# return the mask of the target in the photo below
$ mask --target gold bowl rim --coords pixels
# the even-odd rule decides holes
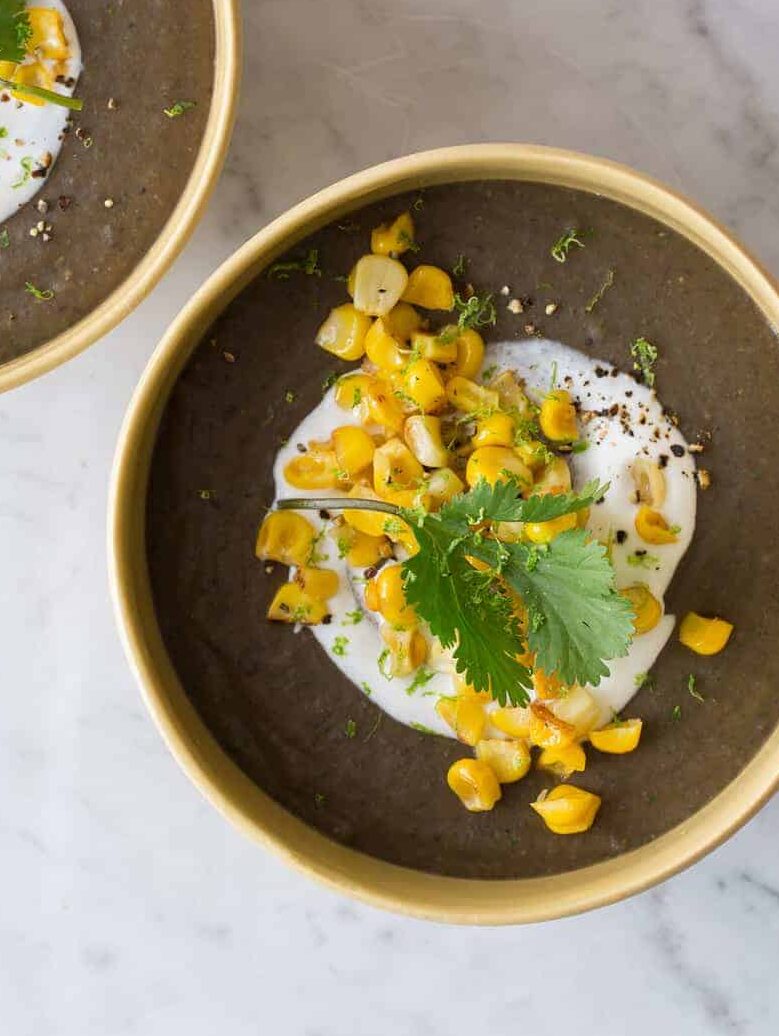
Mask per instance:
[[[774,328],[779,327],[779,290],[770,276],[721,225],[691,201],[653,179],[611,160],[537,145],[498,143],[451,147],[399,158],[351,176],[294,206],[246,242],[201,287],[171,325],[152,356],[133,397],[119,438],[110,494],[108,538],[111,590],[122,642],[150,713],[179,764],[211,803],[240,830],[309,875],[342,892],[379,907],[437,921],[466,924],[517,924],[553,919],[612,903],[663,881],[716,847],[753,815],[779,785],[779,731],[778,727],[734,780],[703,808],[656,840],[612,859],[558,875],[521,879],[461,879],[425,873],[391,864],[335,843],[283,809],[252,782],[222,750],[189,703],[165,649],[154,613],[144,543],[144,517],[148,472],[159,420],[178,374],[213,319],[266,264],[313,231],[353,209],[389,195],[436,184],[479,179],[518,179],[557,184],[602,195],[650,215],[698,245],[743,287]]]
[[[178,256],[200,219],[217,181],[226,156],[235,117],[241,70],[241,23],[239,9],[240,0],[212,0],[215,36],[214,79],[209,115],[193,168],[178,202],[150,248],[128,276],[94,309],[68,329],[26,353],[0,366],[0,393],[15,388],[44,374],[77,355],[118,325],[151,291]]]

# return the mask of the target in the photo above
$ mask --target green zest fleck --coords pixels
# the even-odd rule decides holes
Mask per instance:
[[[381,674],[387,679],[392,679],[391,673],[387,671],[387,662],[391,653],[388,648],[384,648],[377,658],[377,666]]]
[[[602,299],[608,289],[613,286],[615,271],[610,269],[605,280],[599,289],[586,305],[585,309],[587,313],[591,313],[596,306]]]
[[[406,231],[401,230],[398,236],[399,242],[406,247],[406,249],[414,253],[420,252],[420,246]]]
[[[492,294],[487,292],[479,294],[472,294],[467,300],[462,298],[459,294],[455,294],[454,299],[455,309],[459,312],[458,325],[460,331],[470,328],[475,328],[495,324],[497,319],[496,309]]]
[[[362,622],[364,615],[363,610],[358,609],[344,613],[345,615],[342,625],[357,625]]]
[[[484,370],[482,374],[482,381],[486,383],[490,381],[494,376],[498,369],[498,365],[491,365]]]
[[[333,654],[339,657],[344,657],[347,653],[347,647],[349,643],[349,638],[344,636],[336,636],[331,649]]]
[[[316,806],[320,807],[324,804],[325,800],[325,796],[321,793],[315,793],[314,799]]]
[[[655,383],[655,372],[654,368],[659,354],[657,348],[644,337],[638,337],[630,347],[630,353],[634,361],[634,370],[640,372],[643,381],[648,387],[653,387]]]
[[[660,561],[659,557],[643,552],[637,551],[627,556],[627,563],[633,567],[637,567],[657,570]]]
[[[586,451],[591,445],[589,440],[580,440],[571,444],[571,451],[575,454],[581,453]]]
[[[413,211],[419,212],[424,206],[424,199],[421,195],[416,198],[411,207]]]
[[[33,296],[38,301],[49,301],[55,298],[55,293],[50,289],[40,289],[31,282],[25,282],[25,291]]]
[[[421,723],[413,721],[410,724],[411,727],[419,732],[430,735],[434,735],[437,733],[435,731]]]
[[[180,117],[185,114],[185,112],[196,107],[196,102],[185,100],[181,101],[177,101],[169,107],[163,109],[164,114],[169,118],[172,119]]]
[[[318,264],[318,249],[310,249],[303,259],[286,261],[277,261],[268,268],[267,277],[282,280],[287,280],[292,272],[301,272],[307,275],[321,277],[322,271]]]
[[[0,126],[0,139],[4,139],[8,136],[8,132],[7,127],[3,126]]]
[[[455,263],[452,268],[452,272],[454,276],[459,277],[465,276],[466,267],[469,261],[464,254],[458,254]]]
[[[363,691],[367,697],[371,697],[373,693],[371,686],[365,681],[361,681],[361,687]]]
[[[675,535],[681,532],[682,528],[679,524],[674,524],[669,527],[669,532]]]
[[[355,721],[350,718],[346,720],[345,729],[345,733],[348,738],[355,738],[357,731],[357,727]]]
[[[0,231],[0,248],[5,249],[10,248],[10,240],[8,232],[6,228],[2,228]]]
[[[197,492],[198,497],[202,500],[206,501],[214,499],[216,495],[215,491],[211,489],[199,489]]]
[[[636,690],[646,686],[650,688],[653,686],[653,677],[647,672],[637,673],[634,679]]]
[[[682,716],[682,711],[681,706],[676,704],[671,711],[671,718],[673,721],[677,721],[681,720]]]
[[[411,696],[419,689],[425,686],[436,674],[432,671],[423,666],[418,669],[413,680],[407,685],[406,690],[407,695]]]
[[[337,372],[333,371],[328,374],[322,383],[322,394],[326,393],[337,382],[338,378]]]
[[[19,177],[15,182],[11,184],[12,189],[17,189],[27,184],[31,178],[34,163],[33,158],[29,156],[25,156],[20,160],[21,169]]]
[[[584,231],[572,228],[564,232],[552,247],[550,251],[551,255],[557,262],[562,263],[566,262],[571,247],[575,245],[579,248],[585,248],[584,242],[580,238],[584,236]]]
[[[294,401],[296,397],[295,393],[291,390],[287,390],[285,393],[285,400],[289,405]]]
[[[697,677],[693,674],[689,674],[687,680],[687,686],[689,694],[698,701],[703,702],[706,700],[702,694],[697,690]]]

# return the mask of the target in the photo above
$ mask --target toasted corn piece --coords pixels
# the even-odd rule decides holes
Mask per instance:
[[[416,351],[421,357],[440,364],[447,364],[455,362],[457,358],[457,338],[459,333],[456,327],[449,326],[436,333],[417,331],[412,335],[411,340],[412,349]]]
[[[533,701],[530,706],[530,727],[528,736],[531,743],[542,748],[568,745],[576,739],[576,730],[574,726],[560,718],[552,711],[550,707],[538,701]]]
[[[450,767],[447,774],[447,782],[450,788],[458,797],[467,810],[472,812],[489,811],[501,797],[502,793],[496,775],[488,764],[478,759],[466,758],[455,761]]]
[[[339,557],[344,557],[349,565],[356,568],[365,568],[373,566],[383,559],[391,556],[392,550],[389,542],[386,536],[374,536],[361,532],[347,524],[344,520],[339,526],[331,529],[330,534],[336,544]]]
[[[504,371],[491,381],[489,387],[498,392],[500,405],[503,409],[513,411],[522,417],[530,417],[533,411],[533,407],[525,393],[523,384],[517,377],[513,371]]]
[[[517,454],[520,458],[531,470],[535,476],[542,472],[544,468],[549,462],[551,457],[549,449],[537,439],[529,439],[515,444],[514,448]]]
[[[370,361],[378,367],[386,371],[402,370],[408,360],[408,353],[403,351],[400,344],[389,329],[386,318],[378,317],[371,325],[365,337],[364,343],[365,353]]]
[[[542,494],[556,492],[569,492],[572,484],[570,468],[565,459],[561,457],[555,457],[545,465],[541,473],[536,479],[533,491]]]
[[[498,708],[488,714],[488,720],[497,729],[513,738],[526,739],[530,736],[531,722],[531,710],[527,707],[513,706]]]
[[[14,70],[11,76],[5,78],[11,78],[20,87],[11,90],[12,96],[16,99],[37,107],[45,105],[46,101],[23,89],[27,85],[49,90],[53,90],[55,85],[54,76],[47,66],[38,60],[29,63],[12,66]]]
[[[441,717],[453,730],[460,741],[473,747],[483,738],[487,717],[482,702],[477,696],[467,694],[453,697],[440,697],[436,705],[436,710]]]
[[[304,490],[342,488],[349,479],[345,472],[340,472],[335,452],[330,450],[309,449],[307,452],[291,459],[284,467],[284,477],[289,484],[296,488]]]
[[[720,618],[705,618],[694,612],[689,612],[682,620],[679,630],[679,639],[681,643],[696,653],[702,655],[712,655],[721,652],[728,642],[734,627],[730,622]]]
[[[373,439],[364,429],[356,426],[340,426],[333,431],[331,438],[339,470],[344,471],[351,479],[371,465],[376,447]]]
[[[466,487],[457,474],[451,468],[443,467],[431,473],[427,480],[427,494],[429,498],[431,508],[439,508],[446,502],[464,491]]]
[[[543,669],[537,668],[533,670],[532,677],[533,686],[538,699],[543,700],[553,699],[559,697],[564,690],[564,688],[556,673],[547,674]]]
[[[257,558],[275,561],[283,564],[300,566],[306,563],[317,535],[315,528],[306,518],[292,511],[272,511],[266,516],[259,529],[255,551]]]
[[[353,294],[354,307],[360,312],[372,316],[383,316],[390,312],[401,299],[409,280],[406,269],[398,260],[378,255],[365,255],[359,259],[354,269]]]
[[[492,530],[498,540],[507,543],[513,543],[520,542],[523,537],[524,522],[519,521],[513,522],[496,522],[492,524]]]
[[[289,582],[282,585],[277,591],[267,611],[267,618],[272,621],[278,621],[290,623],[300,623],[310,625],[321,623],[328,612],[326,603],[308,593],[296,582]]]
[[[443,445],[440,418],[426,414],[424,415],[414,415],[407,418],[404,427],[404,438],[407,445],[418,461],[426,467],[443,468],[448,464],[449,454]]]
[[[589,691],[582,687],[577,686],[570,689],[566,695],[555,700],[549,704],[549,708],[553,711],[557,718],[565,722],[573,728],[577,737],[581,737],[589,733],[598,721],[600,714],[600,707]]]
[[[530,768],[531,761],[530,750],[526,740],[488,739],[478,741],[475,747],[476,758],[488,764],[501,784],[516,782],[526,775]]]
[[[527,522],[524,527],[524,534],[527,539],[536,544],[541,544],[550,542],[563,532],[576,528],[578,524],[578,513],[570,513],[544,522]]]
[[[477,374],[483,362],[485,348],[482,336],[475,329],[468,328],[461,332],[457,340],[457,359],[451,371],[452,376],[468,379],[473,379]]]
[[[384,566],[369,584],[370,594],[366,589],[366,604],[371,610],[378,611],[389,624],[396,628],[412,628],[418,625],[418,619],[415,610],[407,604],[403,586],[402,567],[397,564],[389,564]]]
[[[600,797],[583,789],[565,784],[560,784],[545,795],[540,796],[531,806],[544,821],[549,830],[556,834],[564,835],[582,833],[591,827],[601,803]]]
[[[65,61],[69,57],[70,51],[65,33],[63,20],[60,12],[53,9],[41,7],[28,7],[27,12],[31,31],[31,35],[26,45],[27,53],[36,53],[52,61]]]
[[[294,579],[309,596],[325,601],[329,600],[339,591],[339,577],[337,572],[331,569],[302,566],[296,571]]]
[[[542,749],[537,760],[537,767],[551,773],[562,779],[566,779],[574,772],[583,772],[586,767],[586,755],[580,743],[573,743],[565,746],[554,746]]]
[[[446,383],[446,395],[450,403],[457,409],[466,413],[474,413],[478,411],[488,411],[498,408],[498,398],[497,393],[461,376],[454,376]]]
[[[640,635],[648,632],[657,626],[663,613],[663,607],[661,602],[653,596],[648,587],[642,582],[620,589],[619,593],[629,601],[634,611],[633,623],[635,634]]]
[[[435,266],[423,264],[415,268],[408,277],[408,282],[402,295],[403,301],[428,309],[437,310],[451,310],[454,305],[454,295],[451,280],[447,272]]]
[[[397,629],[384,625],[381,629],[381,635],[389,651],[389,657],[382,665],[382,672],[389,677],[397,677],[409,675],[425,661],[427,650],[427,644],[423,635],[417,629]]]
[[[629,719],[615,722],[604,727],[599,730],[591,731],[589,738],[592,745],[601,752],[612,754],[625,754],[631,752],[638,746],[642,729],[642,719]]]
[[[578,439],[578,431],[575,407],[573,405],[570,394],[565,390],[557,389],[547,394],[542,403],[539,418],[541,430],[546,438],[554,442],[569,442]]]
[[[408,343],[413,334],[423,326],[424,322],[422,317],[410,304],[401,301],[396,304],[384,318],[388,330],[397,340],[404,344]]]
[[[371,251],[377,255],[386,256],[391,254],[400,255],[404,253],[414,246],[414,224],[410,213],[406,211],[401,214],[390,224],[383,224],[373,229],[371,236]]]
[[[429,360],[419,359],[409,364],[405,371],[403,392],[413,403],[417,407],[425,413],[439,409],[447,399],[443,379],[437,366]]]
[[[375,379],[367,388],[364,401],[367,420],[383,427],[390,432],[398,433],[402,431],[406,416],[403,409],[393,391],[386,383]]]
[[[661,513],[645,505],[639,507],[635,520],[635,529],[642,540],[654,545],[669,544],[677,541],[677,534],[668,524]]]
[[[375,385],[375,379],[369,375],[361,373],[353,373],[338,379],[335,386],[335,400],[339,407],[348,410],[358,411],[362,414],[365,399],[369,388]]]
[[[318,330],[315,341],[318,346],[344,360],[353,361],[363,357],[365,338],[371,323],[370,319],[351,303],[346,303],[332,309]]]
[[[529,490],[533,482],[532,473],[516,455],[514,451],[506,447],[494,446],[486,446],[475,450],[469,458],[466,468],[466,480],[469,486],[473,487],[481,479],[485,479],[490,485],[494,485],[499,480],[514,476],[521,485]]]
[[[499,411],[477,421],[477,432],[472,439],[473,445],[477,448],[487,446],[501,446],[508,447],[513,445],[515,429],[515,423],[512,417],[508,414]]]
[[[349,508],[344,510],[343,515],[345,522],[353,528],[367,535],[374,537],[381,537],[385,532],[385,525],[391,516],[386,513],[379,511]],[[349,498],[361,500],[373,500],[378,501],[382,499],[371,487],[364,483],[358,483],[351,488],[347,494]]]
[[[661,508],[666,499],[666,485],[664,475],[657,463],[646,458],[636,458],[631,467],[631,474],[636,487],[636,493],[639,502],[647,505],[652,508]]]
[[[392,438],[376,449],[373,458],[373,483],[375,491],[383,498],[405,506],[407,501],[411,501],[421,494],[424,477],[424,470],[419,462],[403,441],[398,438]]]

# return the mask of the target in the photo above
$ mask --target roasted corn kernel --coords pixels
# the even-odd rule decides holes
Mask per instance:
[[[411,338],[411,348],[424,358],[440,364],[447,364],[455,362],[457,358],[457,328],[446,327],[435,333],[416,331]]]
[[[529,490],[533,481],[531,472],[517,456],[513,450],[506,447],[494,446],[486,446],[475,450],[469,458],[466,468],[466,480],[469,486],[474,486],[480,479],[484,479],[491,485],[510,476],[514,476],[521,485]]]
[[[457,359],[451,370],[453,376],[472,380],[477,374],[482,364],[485,350],[483,338],[476,330],[469,328],[462,331],[457,339]]]
[[[384,566],[369,584],[366,593],[366,604],[371,610],[378,611],[389,624],[396,628],[411,628],[419,624],[415,610],[407,604],[403,585],[402,566],[395,564],[389,564]]]
[[[299,623],[311,625],[320,623],[329,612],[325,602],[310,595],[296,582],[289,582],[282,585],[277,591],[267,611],[268,620],[292,623]]]
[[[582,687],[576,686],[569,689],[565,695],[551,702],[549,706],[557,718],[563,721],[572,727],[577,737],[581,737],[587,734],[597,723],[600,715],[600,707],[589,691]]]
[[[371,324],[370,318],[360,311],[351,303],[346,303],[332,309],[318,331],[316,337],[316,344],[343,360],[353,361],[363,357],[365,337]]]
[[[639,583],[620,589],[619,593],[629,601],[634,613],[633,624],[636,635],[644,634],[656,627],[662,616],[663,610],[661,602],[653,596],[646,584]]]
[[[413,506],[423,495],[422,485],[424,477],[424,471],[422,466],[406,445],[398,438],[392,438],[376,449],[373,458],[373,482],[375,491],[383,498],[403,506]]]
[[[500,784],[516,782],[526,775],[530,767],[531,760],[529,746],[526,740],[485,739],[478,741],[475,747],[476,758],[490,766]]]
[[[589,737],[591,744],[601,752],[612,754],[625,754],[631,752],[638,746],[642,729],[642,721],[638,719],[619,720],[598,730],[591,731]]]
[[[527,707],[514,706],[498,708],[488,714],[488,721],[497,729],[513,738],[525,739],[529,737],[531,725],[531,710]]]
[[[636,487],[636,493],[638,501],[653,508],[662,507],[666,496],[666,487],[664,474],[657,463],[647,458],[639,457],[632,463],[631,474]]]
[[[402,295],[403,301],[428,309],[437,310],[451,310],[454,305],[454,295],[451,280],[447,272],[435,266],[423,264],[415,268],[408,277],[408,282]]]
[[[677,534],[668,524],[664,517],[657,511],[643,504],[638,510],[634,522],[636,531],[643,541],[656,545],[673,543],[677,541]]]
[[[443,444],[440,418],[430,415],[412,415],[406,419],[403,432],[406,444],[419,462],[426,467],[441,468],[447,465],[450,456]]]
[[[553,773],[557,778],[566,779],[574,772],[583,772],[586,767],[586,756],[583,748],[578,742],[562,746],[553,746],[542,749],[537,760],[537,768]]]
[[[294,488],[309,490],[338,488],[348,482],[348,475],[339,469],[335,452],[331,450],[320,450],[310,449],[305,453],[294,457],[284,466],[284,477]]]
[[[472,439],[473,444],[476,448],[487,446],[512,446],[515,432],[515,422],[508,413],[496,412],[477,421],[477,430]]]
[[[436,705],[436,710],[441,717],[453,730],[460,741],[473,747],[482,739],[487,719],[482,702],[477,696],[465,694],[452,697],[440,697]]]
[[[561,746],[567,745],[573,742],[576,736],[576,730],[574,726],[560,718],[546,705],[534,700],[530,706],[530,720],[528,737],[531,743],[541,748]]]
[[[554,442],[569,442],[575,440],[578,436],[578,432],[575,408],[572,403],[570,394],[566,390],[558,389],[547,394],[541,405],[539,420],[541,430],[546,438]]]
[[[371,465],[376,447],[372,437],[363,429],[356,426],[340,426],[333,431],[331,439],[337,462],[338,469],[353,478]]]
[[[317,535],[314,526],[304,517],[292,511],[271,511],[263,521],[258,533],[255,551],[257,558],[275,561],[283,564],[300,566],[305,564],[310,554]]]
[[[374,228],[371,234],[371,250],[374,254],[384,256],[392,254],[401,255],[414,245],[414,224],[410,212],[403,212],[390,224],[384,224]]]
[[[400,344],[390,331],[387,323],[387,319],[379,317],[371,325],[365,336],[364,343],[365,353],[370,361],[382,370],[391,371],[402,369],[408,360],[408,354],[403,351]]]
[[[533,491],[540,494],[566,492],[570,491],[572,485],[570,467],[563,457],[555,457],[543,467],[540,475],[536,479]]]
[[[522,417],[530,417],[533,411],[533,407],[525,393],[523,383],[519,381],[513,371],[504,371],[491,381],[489,387],[498,392],[500,405],[504,410],[512,411]]]
[[[429,360],[419,359],[407,365],[404,375],[404,385],[403,392],[413,404],[425,413],[439,409],[446,400],[446,392],[441,374],[437,366]]]
[[[591,827],[601,803],[599,796],[568,784],[560,784],[545,795],[540,796],[531,806],[541,817],[551,832],[558,834],[571,834],[582,833]]]
[[[446,395],[452,406],[465,413],[475,413],[479,411],[488,411],[496,409],[498,405],[498,397],[495,391],[487,389],[460,375],[451,378],[446,385]]]
[[[339,588],[339,578],[337,572],[331,569],[302,566],[296,570],[294,581],[300,585],[305,592],[314,598],[326,601],[335,595]]]
[[[502,794],[497,778],[489,765],[479,759],[465,758],[457,761],[450,766],[447,775],[447,782],[450,788],[458,797],[467,810],[474,812],[491,810]]]
[[[465,487],[458,475],[451,468],[443,467],[431,473],[427,480],[427,492],[430,508],[440,507],[446,502],[464,491]]]
[[[417,629],[399,629],[384,625],[381,629],[381,636],[389,651],[389,656],[382,665],[382,670],[386,676],[392,677],[408,676],[424,662],[427,654],[427,643],[423,635]]]
[[[527,522],[524,527],[524,534],[527,539],[536,544],[541,544],[550,542],[563,532],[576,528],[578,524],[578,518],[577,513],[569,513],[544,522]]]
[[[730,622],[720,618],[705,618],[694,612],[689,612],[682,620],[679,630],[679,639],[681,643],[700,655],[712,655],[720,652],[727,644],[734,627]]]
[[[353,272],[353,305],[360,313],[372,316],[384,316],[391,311],[404,293],[409,279],[405,267],[398,260],[378,255],[365,255],[358,260]]]
[[[367,417],[367,409],[364,405],[368,389],[375,385],[375,381],[370,375],[359,373],[353,373],[338,379],[335,386],[335,398],[337,405],[343,409],[357,411],[362,417],[362,411]]]
[[[410,304],[401,301],[397,303],[383,319],[390,333],[401,343],[407,343],[415,331],[419,330],[423,325],[424,321],[420,314]]]

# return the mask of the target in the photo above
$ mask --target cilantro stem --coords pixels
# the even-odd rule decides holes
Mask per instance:
[[[82,99],[72,97],[29,84],[19,84],[0,75],[0,86],[36,97],[54,104],[76,111],[81,111],[83,107]]]
[[[370,510],[384,512],[397,516],[401,513],[400,508],[393,504],[384,501],[368,499],[367,500],[339,497],[337,498],[290,498],[279,500],[276,505],[278,509],[305,509],[312,510],[351,509]]]

